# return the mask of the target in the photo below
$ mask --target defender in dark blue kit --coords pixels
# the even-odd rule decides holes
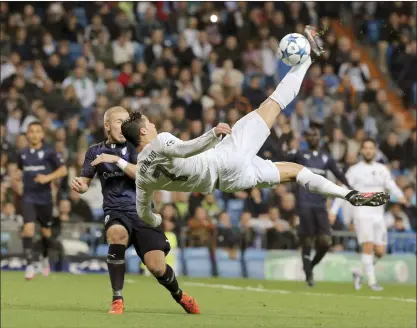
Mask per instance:
[[[49,266],[48,251],[51,241],[52,210],[53,210],[51,190],[51,182],[67,175],[67,169],[62,158],[53,148],[48,146],[43,143],[44,133],[41,123],[37,122],[33,122],[28,126],[27,137],[30,146],[22,150],[18,155],[17,160],[19,169],[23,171],[22,215],[23,213],[24,222],[22,240],[24,253],[27,263],[25,277],[28,281],[35,277],[35,270],[32,262],[33,240],[35,229],[35,222],[38,221],[41,227],[43,250],[41,263],[43,268],[43,273],[45,276],[49,275]]]
[[[331,245],[331,240],[330,233],[331,227],[326,205],[326,197],[321,195],[308,192],[308,186],[304,189],[297,185],[297,211],[300,219],[299,230],[299,234],[302,247],[302,254],[303,268],[306,275],[306,281],[309,287],[314,286],[313,271],[314,266],[320,262],[327,252]],[[311,127],[306,132],[305,137],[308,144],[308,149],[303,151],[290,151],[286,160],[297,163],[306,167],[316,174],[326,177],[328,171],[332,172],[336,178],[346,186],[350,188],[349,184],[344,174],[340,171],[331,155],[320,147],[320,130],[316,127]],[[310,255],[314,240],[315,238],[315,244],[316,254],[311,262]]]
[[[123,107],[113,107],[106,111],[104,118],[104,128],[108,137],[106,141],[92,146],[87,151],[82,169],[81,176],[74,179],[71,184],[71,188],[79,193],[83,193],[87,191],[90,183],[96,174],[100,180],[102,188],[106,235],[109,246],[107,260],[110,279],[113,291],[113,299],[110,314],[124,314],[124,302],[122,294],[125,271],[125,251],[130,245],[134,246],[137,253],[149,270],[155,276],[159,283],[169,290],[176,301],[189,313],[190,304],[197,304],[195,300],[180,289],[173,270],[165,261],[165,256],[170,252],[170,245],[163,231],[159,228],[152,227],[141,220],[138,216],[136,206],[136,189],[135,182],[137,155],[136,149],[132,144],[127,143],[121,131],[121,124],[130,117],[128,113]]]

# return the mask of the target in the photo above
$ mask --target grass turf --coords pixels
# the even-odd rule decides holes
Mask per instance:
[[[162,327],[177,328],[220,327],[225,328],[260,327],[319,328],[396,327],[406,328],[416,327],[416,285],[385,285],[385,291],[378,293],[369,291],[366,287],[359,292],[353,291],[350,284],[319,282],[314,289],[309,289],[301,282],[263,281],[236,279],[193,279],[179,278],[180,286],[198,300],[202,315],[188,315],[175,303],[167,292],[154,279],[140,276],[127,275],[124,292],[127,313],[121,316],[107,315],[111,294],[107,275],[87,275],[53,274],[49,277],[37,277],[32,281],[24,281],[22,272],[1,272],[1,328],[67,328]]]

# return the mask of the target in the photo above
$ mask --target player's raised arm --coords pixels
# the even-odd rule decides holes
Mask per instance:
[[[152,204],[153,192],[137,186],[136,191],[136,205],[138,216],[144,221],[150,225],[154,227],[158,226],[162,223],[162,219],[160,215],[153,213],[152,208]]]
[[[222,135],[226,135],[231,133],[232,131],[229,125],[221,122],[218,126],[209,131],[197,138],[187,141],[183,141],[179,139],[168,133],[161,133],[158,138],[162,149],[164,154],[171,157],[175,157],[186,158],[197,155],[213,147],[222,140]]]

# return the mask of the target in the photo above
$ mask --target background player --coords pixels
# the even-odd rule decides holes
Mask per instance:
[[[312,62],[310,56],[306,62],[292,68],[269,98],[261,104],[259,108],[245,116],[236,123],[231,132],[228,124],[220,124],[214,129],[191,141],[184,142],[168,133],[158,134],[154,125],[144,116],[136,112],[122,126],[123,136],[141,150],[138,159],[136,180],[137,192],[137,207],[140,217],[153,226],[158,226],[161,222],[161,216],[153,213],[151,202],[154,190],[189,191],[212,193],[216,188],[226,192],[231,192],[248,189],[256,186],[260,188],[270,187],[276,184],[295,181],[311,192],[346,199],[356,206],[365,205],[372,206],[384,204],[388,197],[385,193],[371,193],[363,194],[340,187],[319,175],[298,164],[285,162],[277,163],[262,159],[256,155],[268,136],[272,127],[281,111],[293,100],[298,93],[305,75]],[[319,56],[322,52],[320,41],[312,27],[306,27],[305,31],[311,43],[312,50]],[[221,134],[229,134],[219,145],[212,149],[220,140]]]
[[[326,197],[319,195],[310,193],[299,186],[297,188],[297,210],[300,220],[299,229],[299,233],[302,250],[302,256],[303,268],[306,275],[306,281],[308,286],[314,286],[313,269],[323,258],[331,246],[331,227],[326,205]],[[350,188],[344,174],[340,171],[331,155],[320,147],[320,131],[318,127],[312,126],[306,131],[305,136],[308,145],[308,149],[301,151],[291,150],[286,159],[291,162],[297,163],[308,168],[313,172],[322,176],[326,176],[328,171],[332,172],[337,179]],[[312,262],[310,257],[314,239],[316,252]]]
[[[376,292],[384,289],[377,284],[375,273],[374,260],[374,255],[379,259],[385,254],[387,241],[387,230],[384,218],[384,206],[379,206],[374,208],[364,207],[351,209],[358,241],[361,246],[361,257],[362,271],[367,277],[369,287]],[[361,149],[363,160],[354,165],[347,171],[346,176],[350,185],[354,188],[359,188],[365,191],[377,190],[381,192],[387,190],[400,201],[398,203],[406,203],[403,193],[392,178],[390,172],[386,166],[380,163],[375,162],[375,158],[377,151],[377,147],[376,142],[372,139],[367,139],[363,141]],[[354,272],[354,285],[356,290],[361,288],[362,273],[358,272]]]
[[[97,172],[102,188],[106,235],[109,246],[107,260],[110,279],[113,291],[113,299],[110,314],[122,314],[124,310],[124,302],[122,294],[125,271],[125,251],[132,243],[137,253],[158,281],[162,285],[170,291],[174,299],[189,313],[199,313],[198,305],[195,300],[180,289],[173,269],[165,261],[165,255],[170,251],[170,246],[162,230],[149,226],[139,219],[135,204],[135,179],[137,153],[135,147],[128,143],[121,132],[121,123],[128,118],[129,114],[123,107],[113,107],[106,111],[104,118],[104,127],[108,140],[92,146],[87,151],[82,169],[81,177],[77,177],[72,181],[71,188],[80,193],[84,193],[88,190],[91,180]]]
[[[22,212],[24,221],[22,239],[24,255],[27,263],[25,275],[26,280],[30,280],[34,278],[36,272],[33,263],[33,239],[35,231],[35,221],[39,222],[41,226],[42,242],[43,249],[42,254],[41,265],[45,276],[49,275],[50,269],[48,255],[48,250],[51,245],[51,230],[53,215],[53,207],[51,189],[51,182],[67,175],[67,169],[61,156],[51,147],[44,144],[44,131],[40,122],[33,122],[28,125],[27,136],[29,146],[21,151],[18,155],[17,159],[19,169],[23,171],[23,183]]]

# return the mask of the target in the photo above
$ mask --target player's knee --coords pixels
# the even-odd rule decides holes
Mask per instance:
[[[164,274],[166,270],[166,266],[165,257],[164,253],[160,251],[151,251],[147,253],[146,253],[144,257],[144,261],[146,266],[151,273],[156,277],[160,277]]]
[[[300,238],[301,244],[302,247],[305,248],[311,248],[313,245],[313,238],[309,236],[304,236]]]
[[[34,223],[26,223],[23,225],[22,236],[25,237],[33,237],[34,235],[35,229]]]
[[[128,239],[129,238],[128,233],[125,227],[121,225],[112,225],[107,231],[106,235],[108,244],[120,244],[127,245]]]
[[[374,256],[378,259],[382,258],[385,254],[385,247],[375,247],[374,254]]]
[[[295,182],[298,174],[305,167],[303,166],[295,163],[287,162],[277,162],[279,163],[275,163],[280,175],[280,182],[282,183],[291,182]]]
[[[52,232],[51,228],[42,228],[41,231],[42,235],[47,238],[50,238],[52,234]]]
[[[326,249],[330,248],[331,244],[332,244],[331,237],[332,236],[326,235],[318,235],[316,239],[316,247],[319,248]]]

